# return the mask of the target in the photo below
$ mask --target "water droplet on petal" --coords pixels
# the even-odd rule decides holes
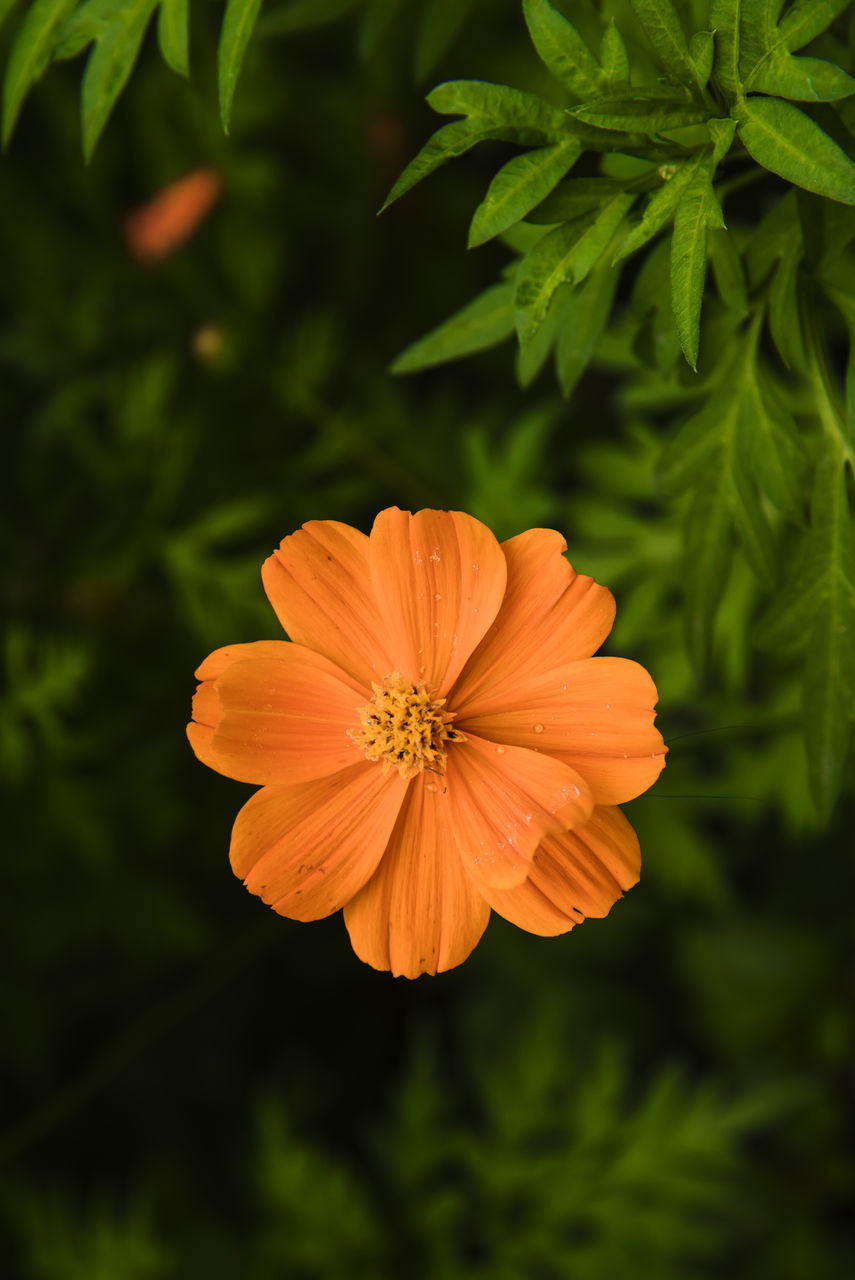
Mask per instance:
[[[433,597],[435,601],[439,601],[442,597],[440,593],[435,593]]]
[[[533,726],[534,732],[538,734],[542,733],[544,728],[542,724],[538,723]]]
[[[506,749],[503,745],[498,745],[496,749],[497,754],[502,755],[504,754]]]
[[[438,791],[437,785],[433,783],[427,783],[426,786],[426,790],[434,793]]]

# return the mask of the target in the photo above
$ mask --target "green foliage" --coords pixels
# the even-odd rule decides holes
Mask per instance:
[[[709,671],[715,621],[732,563],[733,534],[775,616],[793,590],[784,568],[796,545],[816,570],[814,545],[830,556],[828,512],[817,505],[817,485],[830,466],[839,477],[834,522],[837,539],[852,540],[849,496],[853,459],[824,356],[835,330],[817,295],[824,288],[852,327],[853,260],[847,256],[854,229],[855,163],[847,104],[855,88],[852,42],[826,45],[841,61],[796,53],[823,36],[847,6],[758,3],[675,4],[670,0],[631,0],[619,7],[592,6],[583,30],[547,0],[524,0],[526,22],[537,54],[569,100],[561,113],[550,99],[500,85],[459,82],[439,86],[427,98],[434,109],[467,117],[438,131],[392,189],[391,203],[445,160],[488,138],[530,147],[503,165],[474,214],[470,247],[501,233],[518,256],[504,269],[505,282],[405,351],[392,370],[409,373],[504,341],[511,288],[519,346],[517,380],[528,386],[552,354],[563,394],[571,395],[603,342],[620,358],[622,377],[644,384],[649,409],[668,406],[687,377],[674,366],[678,349],[701,381],[705,405],[663,441],[661,471],[672,493],[686,494],[685,591],[688,644],[700,674]],[[848,617],[830,604],[847,657],[831,644],[828,618],[817,632],[805,678],[804,731],[816,804],[827,815],[842,780],[853,715],[848,697],[829,698],[854,680]],[[639,257],[631,327],[622,324],[621,269]],[[501,301],[502,323],[481,323],[476,341],[468,319],[482,317],[486,299]],[[767,332],[791,378],[786,380],[765,349]],[[819,436],[809,397],[821,399]],[[788,196],[769,173],[793,185]],[[835,261],[836,284],[822,264]]]
[[[227,138],[216,111],[216,53],[225,4],[190,8],[175,0],[156,8],[90,165],[82,166],[76,125],[84,58],[99,55],[108,89],[125,66],[107,26],[70,15],[80,60],[48,68],[17,118],[0,200],[0,415],[3,419],[0,720],[4,829],[0,927],[9,959],[0,993],[4,1114],[0,1119],[0,1230],[3,1280],[235,1280],[539,1278],[796,1280],[853,1275],[850,1067],[855,1046],[851,993],[853,616],[852,463],[855,446],[855,207],[790,183],[754,160],[739,135],[738,102],[786,101],[849,155],[855,97],[832,97],[852,71],[852,8],[826,3],[575,0],[521,7],[518,0],[267,0],[247,47]],[[653,673],[669,756],[661,781],[625,809],[642,842],[642,880],[605,919],[541,940],[496,919],[461,969],[411,985],[372,971],[353,958],[340,917],[302,927],[259,907],[231,876],[228,831],[249,790],[199,767],[183,738],[196,664],[221,643],[282,636],[259,584],[259,565],[281,537],[311,518],[340,519],[365,530],[388,503],[472,510],[505,537],[537,525],[562,531],[573,566],[612,588],[618,615],[603,652],[638,659]],[[130,255],[122,231],[127,210],[201,163],[222,177],[220,203],[181,250],[146,268]],[[449,111],[433,158],[485,143],[376,219],[377,206],[425,134],[412,71],[453,80],[431,100]],[[593,125],[580,109],[607,100],[707,117],[654,135]],[[694,248],[675,274],[689,353],[703,257],[695,374],[684,356],[672,298],[674,219],[693,212]],[[555,266],[556,289],[533,327],[516,307],[522,262],[533,288]],[[525,37],[525,15],[565,77],[597,80],[591,95],[553,78]],[[0,6],[9,53],[36,5]],[[389,378],[388,361],[412,336],[458,311],[395,364],[413,377]],[[496,231],[477,251],[463,253],[467,224],[482,203],[476,231]]]

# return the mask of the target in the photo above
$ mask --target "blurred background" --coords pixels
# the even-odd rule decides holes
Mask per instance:
[[[465,226],[506,147],[484,145],[375,218],[394,179],[437,123],[421,99],[432,83],[461,75],[539,88],[543,79],[515,0],[479,0],[440,23],[442,3],[270,4],[247,56],[228,138],[218,123],[214,77],[219,7],[195,9],[190,83],[165,68],[151,38],[89,166],[82,164],[78,118],[80,63],[55,66],[31,96],[0,167],[0,367],[3,662],[0,755],[4,800],[0,1273],[25,1280],[147,1280],[156,1277],[485,1277],[518,1280],[717,1277],[787,1280],[854,1275],[851,1067],[853,1049],[852,794],[820,825],[807,792],[795,671],[751,647],[757,587],[738,561],[718,617],[713,672],[701,686],[686,657],[680,577],[680,511],[657,482],[662,425],[604,360],[564,403],[548,373],[523,392],[514,383],[512,345],[406,379],[386,371],[400,350],[495,280],[508,255],[499,243],[466,253]],[[227,864],[230,823],[252,790],[201,767],[184,740],[195,667],[216,646],[279,635],[258,574],[268,552],[306,519],[333,518],[368,529],[377,510],[389,504],[469,509],[503,538],[537,524],[562,530],[575,567],[607,583],[618,598],[618,623],[605,651],[638,658],[656,679],[670,763],[654,790],[625,809],[642,838],[643,879],[608,917],[547,941],[496,919],[462,969],[412,983],[371,971],[354,957],[340,916],[309,927],[278,918],[240,887]],[[222,195],[189,242],[158,262],[141,263],[129,247],[125,220],[164,186],[203,165],[220,176]]]

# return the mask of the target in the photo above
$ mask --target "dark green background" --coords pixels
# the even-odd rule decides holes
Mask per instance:
[[[748,637],[757,591],[739,562],[719,616],[714,671],[700,688],[683,643],[679,513],[657,484],[660,421],[648,421],[606,369],[589,373],[568,405],[546,375],[526,393],[514,387],[511,346],[405,381],[385,372],[398,350],[492,282],[508,255],[496,244],[465,254],[465,225],[505,148],[484,146],[375,219],[388,187],[434,125],[413,79],[414,16],[401,15],[375,38],[354,22],[252,44],[229,139],[218,128],[213,78],[215,25],[196,19],[191,86],[169,73],[149,45],[89,168],[79,159],[77,63],[53,69],[32,97],[0,170],[0,406],[4,444],[0,583],[5,639],[0,745],[4,798],[0,1237],[3,1275],[39,1280],[134,1280],[151,1277],[651,1277],[842,1278],[854,1268],[850,1105],[853,1011],[851,800],[822,831],[807,795],[795,673],[754,651]],[[230,822],[251,790],[202,768],[183,739],[195,667],[213,647],[279,634],[258,577],[268,551],[305,519],[336,518],[364,528],[389,504],[467,508],[505,536],[540,523],[563,530],[575,565],[615,589],[619,622],[606,651],[639,658],[656,678],[670,764],[651,794],[626,807],[642,838],[643,880],[609,916],[552,941],[523,934],[495,917],[471,960],[453,973],[412,983],[368,970],[353,955],[340,917],[308,927],[277,918],[241,888],[227,865]],[[186,249],[151,270],[131,261],[120,234],[124,213],[197,164],[213,165],[225,177],[224,199]],[[538,85],[541,77],[515,4],[481,4],[432,73]],[[212,325],[223,338],[218,356],[198,355],[197,334]]]

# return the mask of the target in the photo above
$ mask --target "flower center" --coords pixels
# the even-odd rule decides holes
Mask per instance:
[[[385,773],[392,764],[404,778],[412,778],[426,767],[442,772],[446,761],[445,742],[464,741],[464,735],[450,727],[454,714],[445,710],[445,698],[435,698],[430,687],[424,683],[413,684],[403,679],[398,672],[384,678],[383,684],[372,684],[375,697],[359,711],[361,728],[349,731],[349,735],[371,761],[381,761]]]

